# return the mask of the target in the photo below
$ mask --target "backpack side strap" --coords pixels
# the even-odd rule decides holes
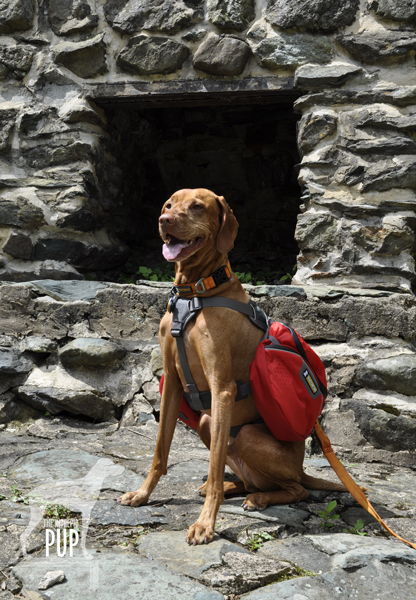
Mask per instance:
[[[336,456],[331,446],[330,440],[326,435],[317,421],[314,427],[314,431],[318,441],[328,461],[341,481],[352,495],[370,515],[371,515],[392,535],[401,541],[407,544],[411,547],[416,550],[416,545],[402,538],[391,530],[391,529],[378,514],[367,498],[365,494],[355,482],[349,474]]]

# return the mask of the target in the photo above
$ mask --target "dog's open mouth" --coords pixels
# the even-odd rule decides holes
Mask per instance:
[[[163,237],[165,243],[162,250],[164,258],[169,261],[178,261],[186,259],[189,256],[197,249],[201,246],[204,240],[204,237],[199,237],[189,240],[180,240],[174,236],[169,234]]]

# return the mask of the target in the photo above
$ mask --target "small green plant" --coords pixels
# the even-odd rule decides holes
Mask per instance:
[[[252,283],[252,274],[250,273],[239,272],[235,272],[235,274],[241,283],[248,283],[246,284]]]
[[[12,485],[11,487],[12,493],[11,501],[14,502],[21,502],[25,504],[29,504],[29,500],[27,496],[23,496],[22,490],[21,492],[16,486]]]
[[[317,511],[321,519],[320,525],[326,529],[332,528],[335,525],[332,521],[340,518],[341,515],[331,514],[337,505],[337,500],[332,500],[334,501],[329,502],[325,510]]]
[[[362,530],[364,526],[364,522],[360,519],[359,518],[355,524],[354,524],[352,529],[344,529],[343,532],[362,536],[366,536],[369,535],[365,532],[361,531]]]
[[[0,501],[3,500],[5,500],[7,497],[5,495],[1,494],[0,495]]]
[[[256,551],[263,546],[264,542],[274,539],[273,535],[267,532],[262,532],[258,533],[254,533],[250,539],[246,541],[244,545],[251,551],[255,552]]]
[[[45,412],[45,417],[50,417],[50,413],[49,412]]]
[[[61,505],[49,504],[45,506],[43,518],[56,519],[64,519],[72,517],[74,513],[69,509]]]
[[[281,277],[280,276],[280,281],[284,282],[287,281],[290,283],[292,279],[292,275],[290,273],[286,273],[286,274]]]

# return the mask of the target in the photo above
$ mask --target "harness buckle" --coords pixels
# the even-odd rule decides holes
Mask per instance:
[[[195,292],[199,294],[202,294],[206,292],[207,291],[204,284],[204,278],[201,278],[195,285]],[[197,289],[200,287],[201,287],[201,289]]]

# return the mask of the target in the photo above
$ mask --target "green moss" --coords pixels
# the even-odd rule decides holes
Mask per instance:
[[[382,410],[387,413],[396,416],[400,416],[400,414],[399,410],[392,406],[387,404],[378,404],[374,407],[381,410]]]

